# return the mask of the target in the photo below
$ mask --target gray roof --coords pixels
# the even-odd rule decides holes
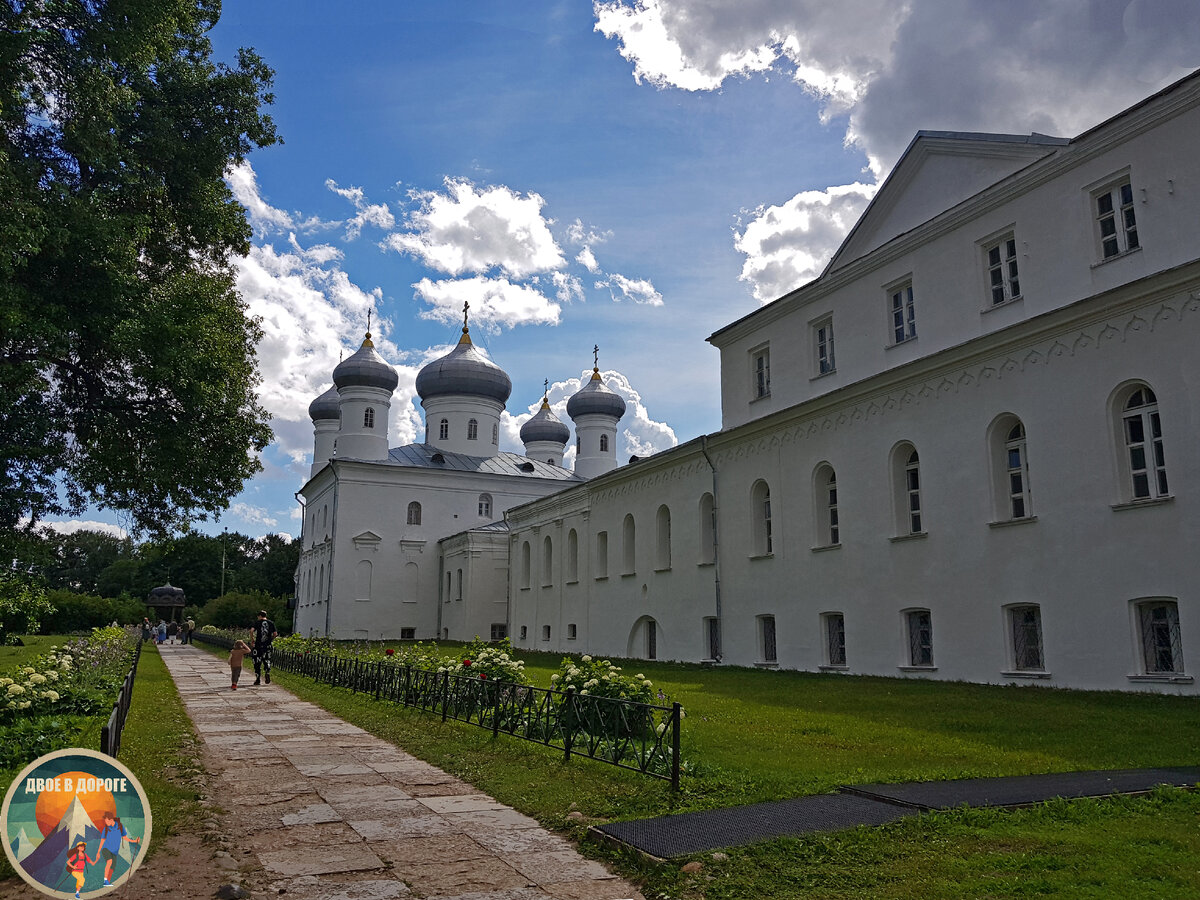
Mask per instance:
[[[502,452],[492,457],[477,457],[440,450],[430,444],[411,444],[389,450],[388,463],[397,466],[499,475],[569,482],[581,482],[585,480],[570,470],[510,452]]]
[[[538,412],[530,419],[523,424],[520,430],[520,438],[523,443],[527,444],[538,441],[549,441],[565,445],[570,437],[569,428],[556,417],[545,400]]]
[[[460,341],[449,354],[428,364],[420,370],[416,380],[416,389],[422,400],[437,396],[456,395],[470,395],[481,396],[505,403],[511,394],[512,386],[509,376],[499,367],[479,353],[471,342],[468,334],[464,334]]]
[[[358,351],[340,363],[333,372],[333,380],[336,387],[340,388],[348,386],[368,386],[394,391],[398,384],[399,378],[394,369],[383,360],[376,351],[368,335]]]
[[[622,418],[626,410],[625,400],[605,386],[598,371],[594,369],[591,380],[568,400],[567,413],[572,419],[589,414],[599,414],[611,416],[616,419]]]
[[[313,400],[308,409],[309,416],[312,421],[325,420],[340,420],[340,396],[336,387],[332,387]]]

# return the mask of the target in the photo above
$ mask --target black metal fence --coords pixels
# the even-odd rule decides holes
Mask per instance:
[[[680,774],[680,738],[682,711],[679,702],[669,707],[576,693],[573,689],[559,691],[422,669],[396,663],[360,660],[313,652],[302,653],[276,648],[272,654],[273,667],[368,695],[452,719],[562,750],[566,760],[575,754],[668,781],[678,791]],[[229,649],[234,641],[221,635],[196,632],[193,639]]]
[[[134,649],[131,667],[125,677],[116,702],[106,723],[101,729],[100,749],[102,753],[117,758],[120,748],[122,734],[131,703],[136,672],[142,649],[142,643],[139,639]]]

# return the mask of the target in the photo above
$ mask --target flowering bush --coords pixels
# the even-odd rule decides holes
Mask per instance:
[[[623,675],[621,667],[615,666],[608,660],[596,660],[589,655],[583,655],[577,663],[572,657],[564,657],[558,672],[551,676],[552,687],[564,691],[572,687],[579,696],[594,696],[648,703],[653,703],[656,697],[652,682],[640,673],[634,676]]]
[[[462,657],[445,659],[436,671],[457,675],[475,676],[482,680],[493,680],[524,685],[530,683],[524,670],[525,662],[512,659],[512,643],[506,638],[492,645],[476,637],[472,643],[462,651]]]
[[[32,664],[20,667],[0,679],[0,723],[7,723],[16,718],[46,713],[94,715],[107,712],[111,707],[128,666],[131,641],[129,634],[119,627],[95,628],[89,636],[72,639],[62,647],[55,645]]]

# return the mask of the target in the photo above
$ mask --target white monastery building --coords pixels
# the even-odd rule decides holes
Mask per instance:
[[[459,346],[421,371],[416,385],[426,414],[426,442],[388,450],[385,437],[395,374],[367,341],[334,371],[334,388],[314,401],[315,454],[311,478],[301,490],[305,508],[296,629],[341,638],[510,637],[517,648],[807,670],[1002,683],[1193,693],[1200,658],[1200,219],[1200,71],[1075,138],[920,131],[820,277],[712,334],[721,359],[722,429],[648,458],[618,466],[614,447],[625,402],[605,387],[599,369],[567,405],[579,448],[573,472],[561,467],[570,432],[545,405],[521,430],[526,456],[498,451],[498,422],[512,383],[473,347],[465,324]]]

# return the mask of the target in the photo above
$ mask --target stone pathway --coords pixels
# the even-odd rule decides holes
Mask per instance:
[[[570,843],[465,783],[272,684],[252,688],[253,670],[245,671],[238,691],[230,691],[229,669],[222,659],[192,646],[164,645],[159,649],[206,750],[206,764],[213,776],[215,804],[225,810],[235,847],[216,864],[246,870],[262,892],[297,900],[383,900],[431,897],[462,900],[614,900],[642,897],[633,886],[579,855]]]

